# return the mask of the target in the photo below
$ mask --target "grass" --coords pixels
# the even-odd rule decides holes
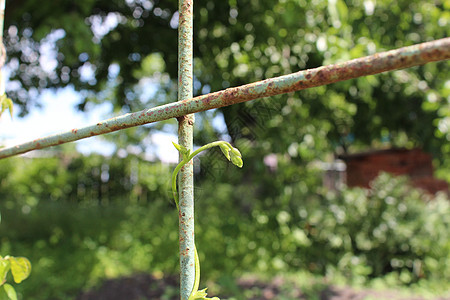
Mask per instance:
[[[1,207],[3,219],[0,228],[0,255],[25,256],[31,260],[33,268],[31,277],[17,287],[21,299],[33,300],[50,299],[75,299],[81,290],[97,286],[105,279],[132,275],[136,273],[149,272],[155,274],[178,274],[178,242],[176,212],[170,203],[163,201],[156,201],[150,205],[141,206],[137,205],[83,206],[67,203],[50,203],[40,204],[24,214],[21,210]],[[209,295],[218,295],[230,300],[259,299],[271,294],[276,294],[275,299],[286,300],[301,299],[318,299],[321,292],[331,285],[341,288],[351,285],[353,289],[371,289],[377,291],[395,290],[396,294],[426,298],[450,295],[445,293],[450,288],[445,279],[432,281],[423,280],[405,287],[400,275],[392,273],[384,277],[368,280],[364,277],[358,279],[345,277],[337,269],[326,276],[295,270],[285,267],[277,272],[269,270],[262,272],[256,266],[242,265],[225,254],[220,254],[201,262],[206,270],[200,287],[209,286]],[[179,293],[176,286],[168,286],[161,299],[171,299]],[[214,241],[207,239],[208,232],[200,231],[203,235],[202,247],[206,247]],[[217,238],[215,230],[212,235],[212,239]],[[220,267],[232,265],[233,269]],[[247,253],[257,255],[256,251]]]

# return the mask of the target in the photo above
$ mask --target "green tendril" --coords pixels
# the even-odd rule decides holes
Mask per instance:
[[[190,150],[173,142],[174,147],[181,153],[181,160],[174,170],[172,176],[172,190],[173,196],[178,212],[180,212],[179,203],[179,198],[177,190],[177,176],[182,167],[192,160],[197,155],[203,151],[216,146],[219,146],[222,152],[227,159],[240,168],[242,168],[243,164],[242,155],[238,149],[233,147],[230,143],[223,141],[216,141],[203,146],[190,154]],[[200,279],[200,264],[197,249],[194,242],[195,262],[195,279],[193,288],[188,299],[189,300],[201,299],[206,300],[220,300],[218,297],[208,298],[206,292],[207,288],[198,291]]]

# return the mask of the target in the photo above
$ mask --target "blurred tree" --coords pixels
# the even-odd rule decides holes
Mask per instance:
[[[37,103],[35,97],[41,89],[71,86],[85,95],[78,108],[84,109],[87,103],[113,102],[116,112],[128,112],[175,100],[177,68],[177,2],[152,0],[73,1],[63,0],[47,5],[34,1],[8,1],[6,16],[6,42],[9,58],[8,66],[12,69],[8,92],[25,114]],[[296,1],[292,0],[262,1],[258,0],[224,1],[198,0],[195,4],[194,46],[195,66],[194,88],[197,95],[301,70],[346,60],[382,51],[449,36],[450,2],[446,0],[410,0]],[[290,156],[293,160],[306,161],[330,151],[347,151],[350,145],[369,145],[376,141],[402,146],[420,145],[442,158],[450,155],[448,62],[441,62],[405,70],[361,78],[278,97],[273,100],[254,101],[199,114],[197,125],[201,133],[197,135],[197,143],[202,144],[221,135],[211,123],[212,117],[223,115],[228,135],[235,141],[245,139],[248,145],[264,154],[273,152]],[[132,131],[135,137],[147,128]]]
[[[341,211],[365,209],[366,202],[383,205],[385,200],[375,195],[367,202],[363,190],[332,196],[320,191],[320,179],[311,161],[317,158],[326,159],[329,153],[348,151],[349,147],[386,143],[403,146],[420,145],[442,158],[442,169],[450,166],[450,131],[450,90],[447,61],[410,69],[357,79],[197,114],[196,143],[201,144],[220,138],[229,138],[243,152],[245,172],[234,172],[232,167],[215,159],[220,152],[209,151],[200,160],[200,173],[209,179],[196,187],[199,215],[228,215],[220,218],[199,218],[199,239],[205,239],[207,255],[227,258],[208,267],[223,271],[256,266],[263,271],[284,262],[296,268],[324,271],[329,261],[339,263],[351,272],[362,273],[342,259],[342,253],[354,253],[370,262],[376,262],[385,249],[376,243],[366,246],[374,228],[391,220],[398,209],[394,204],[371,210],[373,218],[361,210],[360,219],[349,213],[343,225],[335,226]],[[57,0],[47,4],[29,0],[7,1],[5,41],[8,53],[8,66],[11,71],[7,92],[23,115],[38,104],[37,94],[44,89],[71,86],[84,95],[78,109],[85,110],[90,103],[112,102],[115,113],[123,113],[175,101],[177,79],[177,0],[139,0]],[[226,1],[196,0],[194,32],[194,86],[196,95],[259,80],[448,36],[450,32],[450,2],[446,0],[350,0],[309,1],[301,0],[232,0]],[[177,237],[171,239],[173,216],[162,213],[168,193],[169,167],[151,164],[131,155],[124,159],[74,156],[62,164],[66,157],[44,159],[30,164],[13,160],[2,161],[0,198],[5,206],[19,206],[23,214],[28,213],[44,199],[55,202],[62,199],[84,203],[157,202],[158,208],[134,210],[125,231],[140,234],[135,228],[145,228],[143,235],[154,241],[155,249],[172,249]],[[438,259],[448,248],[444,234],[446,224],[427,223],[416,237],[417,247],[394,258],[407,264],[426,251],[436,263],[427,270],[440,276],[445,269]],[[148,125],[112,135],[120,147],[141,143],[149,130]],[[433,215],[421,206],[408,205],[412,212],[411,232],[417,232],[416,211],[439,221],[448,208],[436,208]],[[390,231],[392,249],[403,243],[403,226]],[[338,235],[350,237],[350,244],[343,240],[324,248],[323,244]],[[213,118],[222,116],[226,126],[223,131],[212,123]],[[144,254],[170,255],[171,251],[153,251],[146,246]],[[169,236],[170,247],[162,247],[160,236]],[[155,212],[151,217],[135,218],[135,213]],[[157,235],[148,230],[152,222],[162,227],[153,227]],[[171,258],[166,260],[173,270],[176,262]],[[218,184],[218,176],[230,177],[219,181],[233,184]],[[39,230],[43,227],[40,219],[33,228]],[[53,230],[53,224],[48,220],[47,231]],[[378,217],[389,211],[388,220]],[[156,257],[148,265],[164,260]],[[388,272],[374,268],[373,274]],[[438,252],[429,245],[439,245]],[[122,248],[129,245],[118,240]],[[397,192],[383,194],[397,196]]]

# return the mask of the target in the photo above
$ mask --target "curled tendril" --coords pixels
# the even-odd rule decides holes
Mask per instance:
[[[225,157],[235,165],[241,169],[243,165],[242,155],[238,149],[233,147],[230,143],[223,141],[216,141],[203,146],[191,153],[191,151],[183,146],[177,144],[172,142],[174,146],[180,153],[182,159],[176,167],[172,175],[172,191],[174,200],[178,211],[180,211],[179,204],[179,200],[178,196],[176,183],[177,175],[181,168],[186,164],[198,154],[203,151],[216,146],[219,146]],[[197,299],[204,300],[221,300],[217,297],[207,298],[207,288],[200,290],[198,290],[200,278],[200,264],[197,250],[194,244],[195,256],[195,279],[194,286],[188,299],[189,300],[193,300]]]

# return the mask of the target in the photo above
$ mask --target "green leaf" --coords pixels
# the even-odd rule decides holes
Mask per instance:
[[[3,112],[7,109],[9,109],[11,117],[13,116],[13,103],[11,99],[7,98],[6,94],[2,94],[4,95],[0,95],[0,116],[1,116]]]
[[[6,98],[6,100],[5,100],[7,104],[8,110],[9,108],[11,118],[13,118],[13,103],[11,99],[10,98]]]
[[[10,263],[8,259],[6,258],[2,258],[0,255],[0,287],[5,282],[7,274],[10,269]]]
[[[224,144],[219,144],[220,148],[224,155],[228,160],[231,160],[230,153],[230,147],[228,145]]]
[[[232,155],[231,158],[232,163],[238,167],[241,168],[243,167],[243,161],[241,157],[235,156]]]
[[[207,289],[206,287],[205,289],[197,291],[195,295],[195,298],[200,299],[202,299],[206,297],[207,295],[206,291]]]
[[[0,286],[0,300],[10,300],[7,293],[6,292],[4,288],[4,286]]]
[[[243,164],[242,155],[238,149],[236,148],[232,148],[231,151],[231,160],[233,164],[241,168],[242,168]]]
[[[192,298],[195,299],[212,300],[219,300],[221,299],[217,297],[209,298],[207,296],[207,291],[206,293],[207,288],[204,288],[206,289],[196,291]]]
[[[14,287],[9,284],[4,284],[3,288],[7,295],[10,300],[17,300],[17,295],[15,290]]]
[[[6,95],[5,94],[1,95],[0,96],[0,117],[1,115],[4,111],[6,108],[6,103],[5,98],[6,100]]]
[[[176,149],[180,152],[182,152],[182,149],[186,149],[185,148],[181,146],[174,142],[172,142],[172,143]]]
[[[172,143],[177,150],[181,153],[182,157],[183,160],[187,160],[190,154],[190,149],[188,149],[181,145],[175,144],[177,143],[172,142]]]
[[[347,22],[348,16],[348,8],[344,0],[338,0],[336,3],[336,7],[339,14],[339,16],[340,20],[343,24]]]
[[[183,160],[187,162],[189,159],[190,153],[190,149],[185,149],[185,150],[181,152]]]
[[[23,257],[14,258],[16,257],[10,257],[11,267],[11,271],[15,282],[18,283],[22,282],[24,280],[30,275],[31,271],[31,264],[30,262],[27,258]]]
[[[237,156],[242,158],[242,155],[238,149],[233,147],[231,150],[231,153]]]

